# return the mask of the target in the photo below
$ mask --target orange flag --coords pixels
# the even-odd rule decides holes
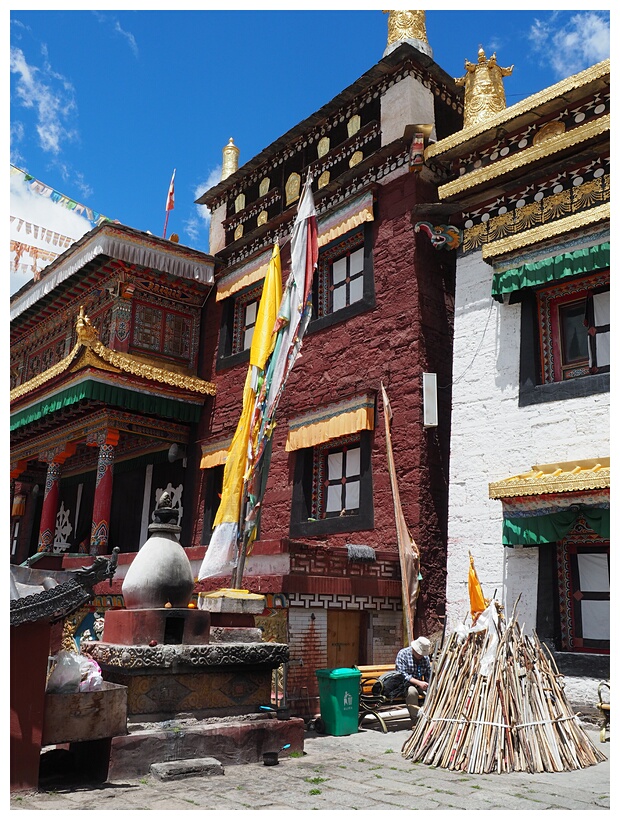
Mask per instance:
[[[468,576],[468,588],[470,600],[470,610],[472,619],[472,623],[475,623],[480,614],[487,608],[489,601],[485,598],[475,569],[473,556],[469,553],[470,564]]]

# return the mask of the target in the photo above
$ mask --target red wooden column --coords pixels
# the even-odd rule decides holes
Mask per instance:
[[[76,448],[76,442],[68,442],[48,451],[39,454],[39,460],[48,463],[45,486],[45,490],[38,541],[37,552],[48,552],[52,551],[55,535],[56,521],[59,505],[60,489],[59,485],[64,461],[74,453]]]
[[[99,445],[96,481],[91,528],[90,547],[89,551],[91,555],[104,555],[108,553],[108,549],[110,518],[113,484],[113,470],[115,455],[115,447],[119,439],[119,430],[109,429],[94,434],[87,439],[87,444],[94,446]]]

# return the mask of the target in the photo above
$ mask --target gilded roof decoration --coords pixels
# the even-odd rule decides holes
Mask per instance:
[[[504,175],[545,158],[608,132],[610,128],[610,114],[604,116],[556,136],[541,143],[530,147],[511,157],[498,161],[492,165],[472,172],[439,187],[438,192],[441,199],[447,199],[455,195],[487,183]]]
[[[233,137],[230,137],[228,144],[224,147],[222,152],[223,156],[221,181],[226,179],[238,170],[239,148],[234,145]]]
[[[465,91],[464,104],[464,128],[468,128],[484,123],[506,108],[506,100],[503,82],[503,78],[511,75],[514,66],[506,67],[500,67],[497,63],[495,52],[488,60],[482,47],[478,50],[478,59],[476,64],[465,59],[465,75],[455,79],[456,84],[464,87]]]
[[[392,10],[382,12],[388,14],[388,33],[387,46],[391,45],[396,42],[407,39],[413,39],[428,43],[425,21],[425,10]]]
[[[534,465],[528,472],[509,477],[500,481],[489,483],[489,497],[493,499],[581,491],[610,488],[610,457],[592,459],[541,465]]]
[[[94,353],[98,359],[122,372],[128,373],[147,380],[169,385],[196,393],[214,395],[216,391],[214,384],[198,378],[160,368],[138,360],[129,354],[117,352],[106,347],[99,341],[98,333],[81,307],[76,323],[77,343],[67,356],[56,364],[29,380],[14,388],[10,393],[10,401],[12,402],[30,393],[69,369],[72,364],[77,362],[78,355],[85,349],[90,353]],[[98,365],[89,354],[86,363]]]
[[[571,215],[499,240],[485,244],[482,249],[482,257],[486,260],[498,257],[524,247],[548,240],[556,236],[600,222],[610,220],[610,204],[608,202],[601,205]]]
[[[572,91],[580,89],[597,80],[606,78],[610,72],[610,60],[607,59],[577,74],[571,76],[545,89],[498,113],[491,119],[464,129],[446,138],[428,146],[425,151],[425,159],[440,156],[468,141],[482,134],[539,108],[546,103],[555,100]]]
[[[530,186],[512,193],[509,202],[504,195],[478,208],[476,214],[467,213],[463,238],[463,250],[467,252],[507,237],[515,237],[518,243],[524,240],[516,234],[529,230],[539,224],[549,225],[555,220],[563,220],[570,214],[581,214],[586,221],[585,211],[609,200],[610,196],[609,177],[604,175],[596,177],[591,174],[592,168],[565,173],[565,180],[556,187],[563,188],[559,193],[550,193],[545,180],[538,186]],[[560,233],[565,232],[564,222],[552,229]],[[600,218],[600,212],[595,211],[594,217],[586,217],[595,221]],[[530,244],[531,238],[529,233],[524,239]],[[588,180],[583,179],[588,173],[593,177]],[[584,180],[578,185],[574,184],[579,179]],[[564,188],[564,183],[571,186]],[[498,255],[495,249],[492,254]],[[497,216],[491,215],[499,211]]]

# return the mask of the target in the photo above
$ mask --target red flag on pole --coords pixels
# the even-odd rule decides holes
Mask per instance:
[[[176,169],[174,169],[171,180],[168,193],[166,205],[166,215],[163,236],[164,240],[166,237],[166,232],[169,214],[169,213],[174,207],[174,184]]]

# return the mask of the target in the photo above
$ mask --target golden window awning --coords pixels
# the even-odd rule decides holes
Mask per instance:
[[[289,431],[285,449],[289,452],[314,446],[325,442],[361,431],[374,429],[374,416],[375,398],[374,393],[366,393],[338,403],[319,408],[289,421]]]
[[[489,484],[489,498],[496,499],[540,495],[554,493],[575,492],[610,488],[610,457],[532,466],[530,471]]]
[[[214,467],[223,465],[226,461],[227,456],[232,438],[225,439],[214,442],[205,443],[201,445],[202,452],[201,456],[200,469],[209,469]]]
[[[217,286],[216,301],[220,301],[250,285],[260,281],[265,278],[272,254],[271,248],[266,252],[262,253],[261,255],[231,272],[227,274],[218,281]]]

